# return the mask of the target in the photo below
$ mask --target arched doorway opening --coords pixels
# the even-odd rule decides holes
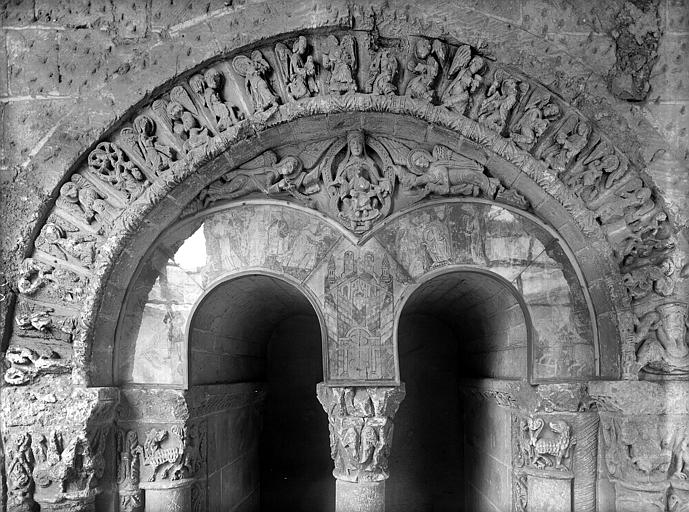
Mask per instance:
[[[505,280],[491,273],[475,270],[458,269],[433,276],[418,286],[407,298],[398,320],[397,333],[401,377],[408,390],[396,418],[395,447],[391,456],[392,473],[387,487],[390,510],[428,512],[467,510],[509,510],[511,501],[510,412],[487,404],[478,409],[462,397],[462,379],[483,378],[518,379],[527,376],[529,338],[531,330],[529,317],[516,289]]]
[[[241,505],[242,510],[282,511],[286,502],[293,511],[327,510],[334,502],[334,485],[330,474],[332,465],[328,451],[328,432],[322,418],[323,412],[315,396],[315,386],[322,379],[321,322],[311,302],[297,286],[275,276],[249,273],[218,283],[198,304],[189,324],[190,380],[191,387],[236,384],[246,382],[265,382],[266,396],[262,409],[253,413],[259,417],[244,416],[236,412],[209,418],[208,502],[209,510],[232,510]]]

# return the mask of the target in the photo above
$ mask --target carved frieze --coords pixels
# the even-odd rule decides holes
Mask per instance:
[[[320,383],[317,388],[317,396],[328,417],[330,434],[331,456],[335,465],[333,475],[338,479],[353,482],[370,482],[386,480],[389,475],[388,459],[392,445],[393,431],[392,419],[405,395],[404,385],[397,387],[366,388],[360,387],[329,387]]]
[[[54,214],[36,240],[37,261],[54,261],[58,267],[90,274],[102,249],[101,238],[125,233],[192,167],[235,138],[243,126],[248,134],[263,130],[280,109],[280,121],[338,110],[387,111],[413,115],[450,129],[517,164],[568,209],[587,236],[600,227],[614,249],[629,295],[638,303],[672,296],[685,278],[679,271],[686,266],[666,212],[636,169],[596,127],[549,89],[484,57],[475,47],[424,37],[382,39],[373,30],[291,36],[216,63],[189,77],[180,77],[169,89],[132,116],[132,122],[98,142],[83,168],[61,186]],[[479,195],[528,208],[515,192],[491,181],[478,162],[469,159],[460,163],[438,147],[406,148],[413,161],[398,159],[395,150],[371,133],[352,132],[348,141],[329,140],[318,157],[309,162],[310,153],[295,155],[281,154],[271,162],[267,154],[264,166],[230,171],[213,185],[217,192],[195,201],[188,211],[195,211],[219,198],[233,199],[251,192],[282,196],[327,213],[358,235],[364,233],[395,210],[395,193],[407,191],[418,200],[430,195]],[[20,280],[22,293],[32,293],[50,281],[50,273],[27,265]],[[104,253],[106,267],[117,250]],[[247,104],[253,112],[242,112]]]

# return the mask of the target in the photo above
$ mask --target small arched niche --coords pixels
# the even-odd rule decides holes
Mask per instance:
[[[245,502],[256,502],[251,509],[266,512],[283,509],[284,503],[290,503],[290,510],[304,511],[325,509],[334,499],[334,487],[330,474],[331,463],[328,451],[328,432],[323,422],[323,413],[314,391],[316,384],[322,380],[321,320],[311,301],[298,286],[274,275],[247,273],[216,283],[199,301],[193,311],[188,328],[189,350],[189,379],[192,388],[232,385],[247,382],[263,382],[266,392],[261,416],[254,422],[236,411],[212,415],[208,419],[209,435],[216,439],[215,449],[209,450],[208,471],[209,505],[211,510],[231,510]]]
[[[407,393],[396,418],[395,447],[391,457],[392,474],[388,487],[391,508],[397,511],[485,510],[488,504],[476,501],[486,491],[484,480],[496,478],[500,480],[488,497],[495,510],[507,510],[510,505],[510,413],[499,409],[490,412],[491,416],[468,414],[462,391],[462,382],[466,379],[527,379],[531,330],[530,316],[519,291],[499,275],[474,269],[455,269],[430,277],[417,286],[405,301],[398,320],[397,335],[401,379],[406,383]]]

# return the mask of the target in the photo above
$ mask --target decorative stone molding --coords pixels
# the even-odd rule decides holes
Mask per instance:
[[[646,302],[672,296],[685,278],[685,257],[659,201],[633,165],[594,125],[550,90],[523,75],[488,61],[471,47],[423,37],[381,40],[373,29],[324,35],[306,34],[291,36],[245,55],[242,51],[191,76],[181,78],[90,151],[85,164],[60,189],[60,196],[35,242],[35,249],[20,279],[20,305],[35,305],[37,292],[75,296],[83,283],[92,282],[84,302],[65,304],[72,319],[80,317],[76,356],[77,366],[85,368],[92,331],[108,274],[126,244],[153,206],[165,199],[174,187],[233,144],[254,137],[267,128],[303,117],[338,112],[390,112],[414,117],[454,131],[517,167],[569,212],[583,233],[593,240],[607,239],[620,266],[620,272],[639,320]],[[332,200],[326,210],[358,234],[390,211],[389,189],[398,184],[422,195],[493,193],[496,184],[462,166],[450,167],[440,151],[430,156],[417,153],[413,160],[393,160],[391,165],[367,164],[369,170],[332,184]],[[309,203],[311,191],[322,184],[309,173],[304,174],[296,160],[263,166],[261,173],[227,174],[231,198],[249,192],[279,194]],[[623,351],[627,378],[635,378],[637,337],[628,338]],[[640,361],[663,377],[667,357],[645,349]],[[356,83],[358,68],[369,70],[367,84]],[[23,333],[15,332],[14,344],[23,341]],[[66,278],[52,279],[57,268]],[[623,304],[629,299],[614,289]],[[497,198],[511,195],[498,190]]]
[[[541,413],[566,412],[586,412],[595,406],[591,397],[589,396],[586,383],[577,382],[529,385],[519,381],[511,381],[496,379],[462,379],[460,383],[460,391],[467,396],[475,399],[492,401],[498,405],[534,414]]]
[[[336,479],[351,482],[378,482],[386,480],[389,476],[388,457],[392,446],[393,430],[392,420],[405,394],[404,386],[371,388],[355,387],[329,387],[321,383],[317,387],[317,396],[328,417],[330,437],[331,456],[335,464],[333,474]]]

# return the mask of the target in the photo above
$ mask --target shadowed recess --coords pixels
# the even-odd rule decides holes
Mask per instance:
[[[316,383],[322,380],[321,331],[318,317],[308,299],[294,286],[280,279],[263,275],[247,275],[218,284],[200,303],[192,320],[190,332],[191,358],[191,381],[194,385],[262,381],[266,383],[267,393],[261,416],[251,428],[233,427],[233,416],[217,426],[217,436],[242,436],[234,442],[246,446],[250,456],[241,464],[227,460],[216,481],[209,479],[210,504],[216,503],[219,510],[233,510],[244,503],[260,501],[260,511],[283,510],[286,502],[293,511],[330,510],[334,504],[334,481],[332,477],[326,416],[315,396]]]
[[[406,383],[407,393],[396,417],[394,447],[391,456],[391,475],[387,488],[390,510],[416,512],[478,510],[474,504],[490,499],[495,510],[509,510],[510,494],[497,485],[492,489],[483,488],[482,475],[488,471],[508,478],[510,467],[508,451],[487,457],[478,453],[485,442],[469,437],[474,434],[485,437],[493,427],[509,426],[509,417],[495,417],[493,423],[480,421],[481,414],[473,415],[468,413],[460,391],[461,379],[469,377],[526,378],[527,344],[526,319],[512,287],[497,278],[484,273],[464,271],[444,274],[425,282],[414,291],[404,306],[398,323],[398,337],[401,379]]]

